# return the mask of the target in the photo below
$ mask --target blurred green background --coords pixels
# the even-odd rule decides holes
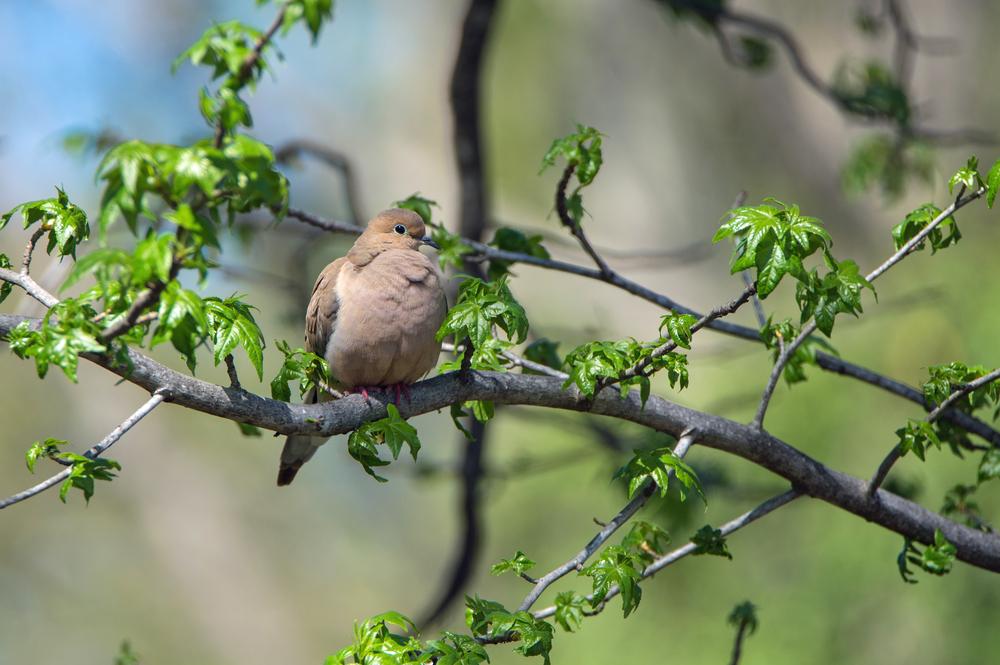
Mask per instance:
[[[414,419],[424,445],[418,464],[404,458],[387,470],[388,485],[375,484],[347,455],[340,437],[321,450],[289,489],[274,487],[279,440],[241,437],[234,424],[165,405],[144,421],[112,451],[124,470],[87,505],[75,494],[64,507],[52,491],[0,514],[0,663],[109,663],[125,637],[147,663],[316,663],[350,641],[352,622],[392,608],[419,617],[444,582],[458,529],[460,438],[443,412]],[[549,216],[556,173],[536,174],[549,142],[582,121],[606,132],[604,171],[587,193],[588,229],[596,246],[621,250],[691,249],[679,258],[610,258],[623,273],[702,311],[734,296],[743,285],[728,273],[728,247],[709,245],[719,219],[742,189],[754,203],[771,194],[825,220],[838,252],[869,269],[891,251],[890,227],[924,200],[945,204],[947,178],[973,151],[991,165],[996,149],[975,147],[938,150],[936,185],[911,187],[901,200],[843,194],[839,173],[852,144],[872,130],[850,122],[796,78],[782,56],[763,74],[736,69],[724,62],[714,38],[690,24],[676,24],[652,1],[508,0],[499,12],[485,71],[485,150],[493,216],[499,223],[559,235],[558,222]],[[623,623],[617,601],[575,635],[557,634],[552,660],[558,663],[727,662],[733,631],[724,621],[732,606],[748,598],[759,606],[760,630],[746,642],[743,663],[985,663],[1000,649],[1000,578],[960,564],[945,578],[904,585],[895,569],[902,538],[814,500],[802,499],[730,539],[734,560],[689,558],[645,583],[643,605]],[[239,18],[263,27],[273,12],[239,0],[9,0],[0,6],[0,209],[50,195],[57,184],[92,212],[98,199],[93,158],[66,153],[61,139],[69,131],[110,129],[122,136],[177,143],[206,135],[195,101],[205,73],[186,66],[172,76],[169,62],[213,21]],[[251,99],[256,136],[274,146],[305,137],[342,151],[353,161],[365,216],[415,191],[441,202],[440,217],[453,226],[458,206],[447,89],[465,3],[337,0],[335,18],[314,48],[300,29],[278,42],[284,59]],[[624,457],[596,441],[583,416],[507,408],[491,424],[484,495],[484,544],[469,591],[515,606],[528,589],[519,579],[489,577],[489,564],[522,548],[545,571],[571,557],[624,502],[624,489],[609,479]],[[965,242],[938,255],[916,254],[883,279],[863,321],[840,320],[834,343],[845,357],[913,385],[922,381],[928,365],[955,360],[1000,366],[996,343],[1000,229],[981,204],[960,215]],[[85,364],[76,386],[56,372],[39,382],[32,365],[5,353],[0,362],[0,486],[7,495],[38,481],[23,468],[23,452],[32,442],[52,435],[88,447],[143,402],[143,392]],[[807,385],[779,389],[767,420],[770,431],[836,468],[867,478],[895,440],[893,431],[920,410],[873,388],[816,370]],[[946,54],[918,57],[913,88],[926,125],[996,128],[1000,102],[992,76],[1000,5],[982,0],[909,2],[917,31],[948,38]],[[351,239],[314,235],[290,221],[229,241],[222,270],[205,287],[204,294],[247,293],[267,338],[299,342],[304,299],[317,270],[344,251]],[[605,285],[520,266],[512,289],[526,307],[535,333],[562,341],[562,351],[594,338],[654,338],[661,311]],[[762,347],[704,332],[691,355],[691,388],[679,394],[657,386],[669,400],[749,421],[771,362]],[[708,480],[708,507],[667,501],[644,511],[682,543],[704,522],[721,523],[785,488],[780,480],[741,461],[695,447],[687,460]],[[890,39],[866,39],[851,27],[858,2],[757,0],[734,3],[792,26],[817,71],[829,76],[844,55],[888,57]],[[932,450],[926,465],[906,457],[894,477],[917,484],[923,504],[936,510],[947,487],[974,479],[974,462]],[[308,159],[289,171],[293,206],[343,218],[347,208],[339,175]],[[794,313],[793,292],[785,285],[764,303],[778,317]],[[39,255],[33,269],[53,289],[67,269]],[[0,250],[17,257],[26,237],[12,225],[0,238]],[[988,517],[998,515],[1000,491],[984,486],[978,499]],[[16,295],[3,310],[38,315],[37,307]],[[639,433],[624,425],[603,422],[627,446]],[[495,664],[521,660],[503,645],[490,649]],[[569,245],[548,243],[555,256],[585,262]],[[198,376],[222,382],[225,372],[203,365]],[[244,387],[267,393],[243,364]],[[445,625],[462,627],[462,608],[455,606]],[[183,363],[161,348],[158,357],[178,368]],[[586,587],[571,576],[554,590]],[[733,318],[755,326],[749,307]],[[264,357],[268,377],[278,368],[273,355]]]

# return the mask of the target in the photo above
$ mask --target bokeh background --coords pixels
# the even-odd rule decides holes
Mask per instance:
[[[459,527],[459,463],[463,443],[444,413],[416,418],[424,446],[418,463],[405,458],[388,468],[389,484],[375,484],[347,455],[341,437],[325,447],[287,490],[274,485],[280,441],[243,437],[233,424],[166,405],[146,419],[112,451],[124,470],[87,505],[75,492],[64,506],[52,491],[0,514],[0,663],[110,663],[123,638],[149,663],[316,663],[350,641],[352,622],[391,608],[420,617],[446,579]],[[713,38],[689,23],[675,24],[653,1],[507,0],[500,10],[485,70],[485,147],[492,216],[496,222],[559,236],[550,211],[556,173],[537,174],[549,141],[582,121],[606,132],[605,168],[587,195],[590,236],[625,274],[702,311],[735,295],[743,285],[727,273],[728,247],[710,245],[718,221],[740,190],[795,202],[830,228],[838,255],[871,267],[891,250],[889,228],[918,203],[947,201],[946,179],[973,151],[992,164],[996,148],[977,146],[938,150],[936,185],[911,187],[901,199],[845,195],[839,175],[851,145],[872,129],[851,123],[796,78],[782,55],[766,73],[726,65]],[[555,663],[726,662],[734,633],[724,620],[734,604],[748,599],[759,605],[760,629],[745,645],[744,663],[985,663],[1000,650],[1000,578],[959,564],[944,580],[921,574],[919,585],[902,584],[894,561],[903,539],[817,501],[800,500],[730,539],[734,560],[689,558],[645,584],[641,608],[623,623],[617,601],[575,635],[556,634]],[[236,18],[264,27],[274,11],[245,0],[8,0],[0,7],[0,209],[49,195],[58,184],[89,211],[96,211],[95,157],[64,150],[66,133],[103,130],[151,141],[184,142],[207,134],[195,104],[206,74],[187,65],[172,76],[169,63],[212,22]],[[256,136],[276,147],[305,137],[336,149],[351,159],[365,216],[417,191],[440,202],[439,218],[453,225],[458,206],[447,89],[466,3],[337,0],[335,19],[313,47],[300,28],[278,42],[284,56],[251,99]],[[489,564],[522,548],[546,570],[569,558],[623,502],[623,488],[609,479],[624,457],[608,440],[628,449],[642,434],[613,422],[603,444],[582,416],[509,408],[491,423],[484,484],[484,543],[469,590],[514,606],[528,589],[519,579],[489,577]],[[984,205],[959,215],[966,238],[956,249],[913,256],[883,279],[863,321],[838,321],[835,342],[842,355],[911,384],[920,383],[929,365],[956,359],[996,367],[1000,266],[995,259],[1000,230]],[[145,399],[141,391],[85,364],[75,386],[57,372],[41,383],[29,362],[0,357],[0,486],[7,495],[38,481],[24,469],[23,454],[32,441],[50,436],[69,439],[78,451],[98,440]],[[942,53],[918,57],[913,88],[926,125],[996,128],[1000,99],[993,84],[999,5],[985,0],[909,2],[918,32],[949,38]],[[780,387],[767,420],[770,431],[837,468],[866,478],[895,440],[892,432],[919,409],[868,386],[818,371],[793,391]],[[289,221],[230,239],[222,270],[205,285],[204,294],[247,293],[268,339],[300,340],[302,308],[314,275],[351,240],[313,234]],[[654,337],[660,310],[608,286],[520,266],[512,287],[527,309],[535,333],[562,341],[562,351],[591,338]],[[704,332],[691,355],[691,388],[680,394],[658,386],[668,399],[748,421],[770,366],[763,347]],[[708,509],[671,500],[646,509],[645,517],[668,527],[678,545],[706,521],[717,525],[784,488],[780,480],[739,460],[695,447],[688,459],[709,483]],[[845,55],[887,57],[891,40],[864,38],[853,27],[856,2],[749,0],[734,3],[793,27],[815,69],[828,76]],[[348,212],[340,174],[306,158],[288,170],[294,206],[342,219]],[[907,457],[894,472],[936,510],[947,487],[974,479],[974,462],[932,450],[926,465]],[[777,317],[793,314],[793,292],[783,287],[764,303]],[[53,289],[66,268],[39,255],[34,270]],[[26,237],[12,225],[0,238],[0,250],[17,257]],[[986,486],[978,497],[986,515],[998,515],[1000,491]],[[521,660],[502,645],[490,650],[495,664]],[[552,242],[554,255],[584,261],[569,245]],[[204,363],[198,376],[223,382],[225,373]],[[4,310],[39,313],[17,295]],[[244,386],[266,393],[243,363]],[[443,624],[462,627],[460,603]],[[669,252],[654,258],[627,256],[633,250]],[[161,348],[158,357],[179,368],[183,363]],[[586,587],[572,576],[556,589]],[[735,318],[754,324],[750,310]]]

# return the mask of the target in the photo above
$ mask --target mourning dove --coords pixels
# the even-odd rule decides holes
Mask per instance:
[[[345,256],[335,260],[324,269],[316,280],[306,314],[305,349],[327,359],[336,388],[367,392],[367,388],[395,386],[398,399],[400,387],[417,381],[436,365],[441,345],[436,336],[447,309],[441,274],[435,262],[418,250],[424,244],[435,246],[425,232],[425,226],[420,216],[409,210],[394,208],[378,213]],[[280,487],[291,483],[300,467],[311,458],[326,438],[295,435],[288,437],[282,452],[277,482]],[[308,404],[330,397],[313,389],[305,399]]]

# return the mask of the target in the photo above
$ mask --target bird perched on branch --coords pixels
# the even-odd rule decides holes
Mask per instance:
[[[436,246],[427,234],[423,220],[414,211],[394,208],[382,212],[372,219],[346,255],[330,263],[317,278],[306,313],[305,349],[327,359],[336,389],[364,392],[377,388],[394,389],[397,400],[408,385],[423,377],[436,364],[441,345],[435,336],[447,309],[441,274],[435,262],[419,251],[422,245]],[[281,486],[291,483],[299,469],[327,439],[294,434],[288,437],[281,455],[277,484]],[[315,403],[330,396],[322,395],[314,388],[306,397],[306,403]]]

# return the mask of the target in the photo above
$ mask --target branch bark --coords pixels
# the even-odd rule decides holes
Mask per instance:
[[[763,430],[678,405],[654,394],[643,407],[637,390],[622,399],[610,390],[585,401],[576,390],[562,390],[562,381],[555,377],[473,371],[441,375],[414,385],[409,402],[398,405],[404,419],[470,400],[490,400],[500,404],[519,404],[593,413],[633,422],[680,438],[690,427],[698,431],[698,443],[746,459],[788,480],[800,492],[813,496],[917,542],[932,543],[937,528],[957,547],[957,558],[976,566],[1000,573],[1000,535],[979,532],[949,520],[914,503],[881,489],[872,498],[867,495],[867,482],[828,467]],[[386,405],[376,396],[366,401],[361,395],[350,395],[335,401],[314,405],[289,404],[231,388],[225,388],[177,372],[133,350],[129,350],[132,368],[116,366],[107,356],[84,353],[83,357],[150,391],[167,389],[173,404],[285,434],[329,436],[349,432],[365,422],[387,416]],[[0,338],[23,320],[37,326],[40,320],[12,315],[0,315]]]

